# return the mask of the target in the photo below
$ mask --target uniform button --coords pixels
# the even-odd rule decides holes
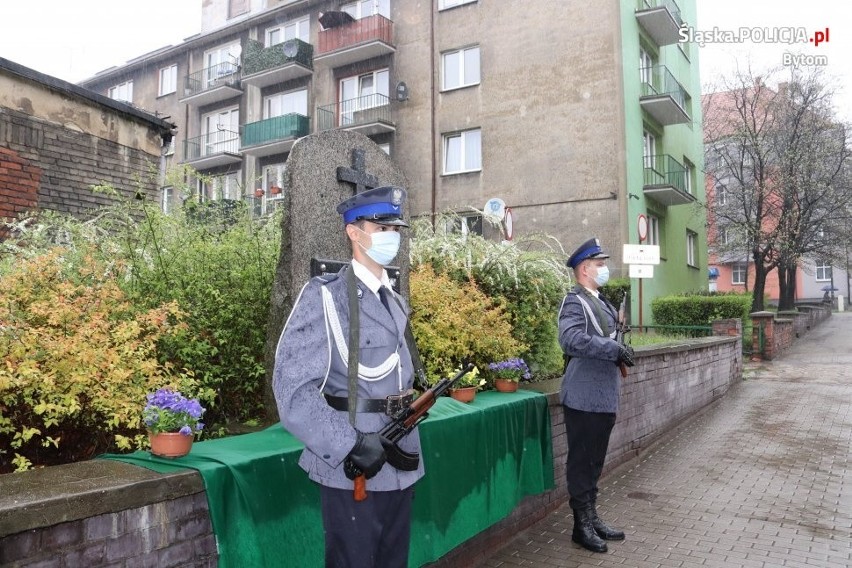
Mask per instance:
[[[325,459],[330,459],[330,455],[328,454],[324,454],[323,457]]]

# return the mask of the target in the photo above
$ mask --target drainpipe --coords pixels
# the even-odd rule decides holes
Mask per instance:
[[[437,191],[437,180],[436,167],[437,163],[436,136],[436,110],[435,87],[435,21],[436,7],[433,2],[430,2],[430,90],[431,134],[431,221],[434,228],[436,213]]]

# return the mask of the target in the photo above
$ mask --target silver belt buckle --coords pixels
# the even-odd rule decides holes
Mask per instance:
[[[394,416],[409,406],[413,401],[413,391],[410,390],[405,393],[398,395],[388,395],[386,398],[386,406],[385,413],[389,416]]]

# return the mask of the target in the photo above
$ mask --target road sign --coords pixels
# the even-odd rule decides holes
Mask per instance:
[[[629,278],[653,278],[654,266],[650,265],[630,264],[629,267]]]
[[[641,244],[647,237],[647,232],[648,226],[647,217],[643,214],[639,214],[637,223],[638,237]]]
[[[623,262],[630,265],[634,264],[647,265],[651,265],[660,264],[660,247],[657,245],[645,245],[623,244]]]

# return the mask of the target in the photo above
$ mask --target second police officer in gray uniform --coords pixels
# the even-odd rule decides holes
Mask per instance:
[[[380,187],[360,193],[338,205],[352,249],[352,263],[335,275],[311,278],[299,294],[278,343],[272,384],[283,426],[306,445],[298,463],[320,487],[326,567],[347,568],[394,568],[407,566],[414,483],[425,474],[421,460],[407,472],[389,465],[378,431],[390,421],[388,404],[409,402],[414,379],[412,358],[404,336],[409,311],[404,301],[393,293],[385,267],[394,259],[400,247],[400,228],[408,226],[403,219],[404,189],[397,187]],[[350,306],[357,306],[357,359],[350,358]],[[397,444],[405,452],[420,453],[420,439],[416,430]],[[361,474],[366,478],[367,499],[356,501],[353,495],[354,480]],[[357,361],[357,377],[349,372],[351,361]],[[350,398],[350,380],[355,384],[356,395]],[[350,413],[351,402],[356,401],[356,412]]]
[[[566,472],[570,505],[574,513],[573,541],[590,550],[597,552],[607,552],[606,540],[623,540],[624,533],[605,524],[598,516],[596,508],[597,484],[602,471],[611,432],[616,420],[621,378],[618,363],[633,366],[633,350],[615,340],[617,311],[598,291],[608,281],[609,273],[605,260],[610,257],[603,252],[598,238],[592,238],[578,247],[566,263],[574,272],[577,285],[563,299],[558,318],[559,342],[564,352],[570,359],[565,371],[560,394],[564,412],[568,444],[568,452]]]

